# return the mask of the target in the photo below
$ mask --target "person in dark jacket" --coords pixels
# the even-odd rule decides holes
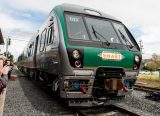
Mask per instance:
[[[7,66],[10,66],[10,71],[8,73],[8,79],[12,78],[11,77],[11,73],[13,69],[13,66],[10,60],[7,60],[6,63]]]
[[[4,64],[3,69],[2,67],[1,71],[0,75],[1,73],[1,79],[3,83],[5,89],[6,85],[7,87],[8,81],[8,75],[9,73],[12,69],[12,67],[9,60],[7,60]]]

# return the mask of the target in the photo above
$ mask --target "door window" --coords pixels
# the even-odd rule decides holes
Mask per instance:
[[[41,35],[40,44],[40,49],[38,50],[43,51],[45,46],[46,35],[47,29],[44,29],[44,30]]]

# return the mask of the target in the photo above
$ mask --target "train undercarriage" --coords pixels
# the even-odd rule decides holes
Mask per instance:
[[[99,68],[95,76],[76,76],[76,80],[75,77],[65,77],[65,79],[60,82],[64,82],[64,89],[60,91],[61,93],[62,98],[67,98],[69,107],[70,106],[95,106],[105,104],[111,104],[122,98],[124,98],[126,95],[131,94],[136,78],[126,78],[125,71],[124,73],[123,69],[113,68]]]
[[[125,97],[125,95],[126,95],[131,93],[135,82],[137,78],[126,78],[125,72],[121,69],[113,68],[106,68],[108,69],[103,68],[99,68],[95,76],[91,75],[85,76],[80,75],[68,76],[64,76],[60,77],[55,75],[53,75],[39,71],[31,70],[26,70],[28,69],[23,70],[24,72],[29,71],[27,72],[29,75],[30,79],[37,81],[43,82],[47,87],[51,87],[52,90],[62,98],[66,99],[66,102],[67,100],[69,106],[85,106],[87,107],[100,105],[111,104],[115,103],[116,100],[121,101],[119,100]]]

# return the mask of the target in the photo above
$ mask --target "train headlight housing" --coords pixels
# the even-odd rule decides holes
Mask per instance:
[[[140,54],[135,54],[134,59],[133,69],[136,70],[138,70],[140,67],[141,63],[141,59],[142,59]]]
[[[83,68],[83,67],[84,61],[83,63],[84,59],[84,49],[82,48],[67,48],[67,51],[70,64],[73,68]]]
[[[138,57],[136,54],[135,58],[135,62],[139,63],[140,61],[139,55]]]
[[[73,58],[77,59],[80,58],[80,52],[78,50],[74,50],[72,53]]]

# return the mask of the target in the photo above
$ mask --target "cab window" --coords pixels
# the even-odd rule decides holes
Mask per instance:
[[[105,42],[107,41],[111,43],[120,43],[119,39],[110,21],[96,18],[85,17],[86,23],[88,27],[89,31],[91,35],[91,39],[94,41],[101,41]]]
[[[66,14],[67,29],[69,38],[75,40],[89,40],[89,39],[84,23],[82,17],[77,15],[72,15]]]
[[[130,45],[134,46],[134,45],[131,39],[126,31],[126,30],[122,24],[118,23],[113,23],[114,26],[120,38],[124,45]]]

